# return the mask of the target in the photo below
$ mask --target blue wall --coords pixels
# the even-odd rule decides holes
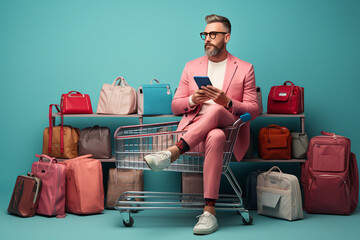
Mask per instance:
[[[34,154],[42,151],[42,131],[48,124],[47,116],[49,103],[59,103],[61,94],[72,90],[90,94],[95,111],[102,83],[110,83],[118,76],[124,76],[130,85],[136,88],[141,84],[147,83],[153,78],[157,78],[162,82],[170,83],[172,88],[176,88],[186,62],[203,55],[203,43],[198,35],[205,27],[204,15],[214,13],[226,16],[232,21],[233,29],[228,49],[234,55],[254,65],[257,84],[263,91],[263,103],[265,107],[270,86],[279,85],[288,80],[305,87],[306,130],[311,137],[325,130],[349,137],[352,141],[352,151],[360,155],[359,105],[360,73],[360,2],[355,0],[273,0],[259,0],[245,1],[241,0],[205,1],[184,0],[175,2],[156,0],[151,1],[139,0],[135,2],[108,0],[51,1],[47,0],[0,0],[0,24],[1,142],[0,146],[2,169],[0,176],[0,189],[5,191],[8,199],[17,175],[26,173],[35,159]],[[66,123],[80,128],[96,124],[109,125],[113,129],[119,126],[138,123],[135,119],[66,119]],[[163,188],[172,188],[180,179],[168,173],[147,174],[147,185],[165,177],[170,183]],[[250,164],[239,165],[250,168]]]

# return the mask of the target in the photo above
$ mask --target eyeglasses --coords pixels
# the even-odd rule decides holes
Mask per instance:
[[[219,32],[213,31],[208,33],[206,32],[201,32],[200,35],[201,39],[203,40],[207,39],[206,38],[208,34],[211,39],[215,39],[217,35],[217,34],[221,33],[219,34],[227,34],[227,32]]]

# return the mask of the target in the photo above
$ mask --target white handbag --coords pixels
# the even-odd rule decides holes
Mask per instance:
[[[135,113],[137,108],[136,90],[130,86],[123,77],[117,77],[112,84],[105,83],[102,88],[100,94],[97,110],[97,113],[102,114],[128,114]],[[116,86],[116,81],[120,80],[118,84]]]
[[[299,182],[296,176],[289,174],[284,174],[276,165],[268,171],[264,173],[258,175],[257,182],[257,200],[258,214],[289,220],[290,221],[303,218],[302,200]],[[275,169],[280,172],[274,172]]]

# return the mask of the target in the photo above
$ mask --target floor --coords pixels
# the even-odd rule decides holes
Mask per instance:
[[[52,218],[40,216],[35,216],[31,218],[22,218],[8,214],[6,211],[8,203],[8,199],[2,198],[0,204],[2,210],[0,213],[0,225],[1,239],[11,240],[16,239],[56,240],[87,239],[85,240],[100,239],[181,239],[274,239],[278,240],[285,239],[290,239],[294,240],[299,239],[339,239],[349,236],[356,240],[360,235],[360,210],[355,211],[351,216],[345,216],[305,214],[305,219],[291,222],[284,220],[276,219],[258,215],[256,211],[250,211],[255,223],[249,226],[243,225],[240,216],[235,212],[218,212],[217,217],[219,224],[219,229],[215,233],[205,236],[196,236],[192,234],[192,229],[197,220],[196,216],[202,213],[198,211],[160,210],[151,210],[141,211],[132,215],[135,222],[133,227],[123,227],[121,216],[117,210],[106,210],[101,214],[86,216],[80,216],[68,214],[66,218]]]

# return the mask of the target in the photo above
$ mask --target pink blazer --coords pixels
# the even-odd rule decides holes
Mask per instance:
[[[232,114],[239,116],[247,112],[251,114],[253,121],[259,114],[259,107],[257,99],[254,71],[252,64],[248,63],[237,58],[228,53],[226,71],[222,89],[226,95],[232,99],[233,103]],[[195,76],[206,76],[208,67],[208,56],[204,56],[187,63],[181,77],[180,82],[172,102],[172,110],[175,115],[183,115],[178,127],[178,130],[183,130],[194,118],[200,110],[201,104],[191,108],[188,101],[189,96],[191,96],[198,87],[193,78]],[[250,123],[246,123],[240,130],[235,144],[234,153],[237,161],[241,161],[249,146],[250,132]]]

